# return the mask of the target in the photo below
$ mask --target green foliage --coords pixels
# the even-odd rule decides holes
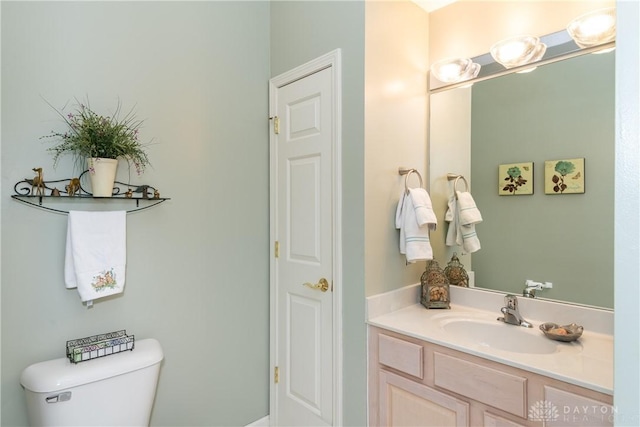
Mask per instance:
[[[59,110],[49,104],[63,119],[68,127],[67,131],[63,133],[53,131],[42,138],[53,138],[59,143],[47,150],[54,153],[54,168],[62,155],[71,154],[75,156],[77,164],[83,164],[86,158],[108,158],[113,159],[122,158],[133,164],[138,174],[141,174],[150,163],[143,144],[139,141],[139,130],[143,122],[136,119],[133,109],[127,113],[124,117],[120,118],[121,105],[118,103],[116,110],[112,116],[103,116],[96,113],[91,109],[88,103],[84,104],[76,101],[73,112],[65,113],[64,109]]]

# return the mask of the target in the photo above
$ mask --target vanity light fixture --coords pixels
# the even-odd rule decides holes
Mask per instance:
[[[431,72],[436,79],[444,83],[456,83],[461,82],[475,78],[480,71],[481,65],[467,58],[448,58],[432,64],[430,68]]]
[[[578,17],[571,21],[567,27],[567,31],[579,47],[583,48],[587,48],[614,41],[616,36],[616,15],[615,8],[607,8],[593,11]]]
[[[540,41],[538,37],[525,35],[513,37],[495,43],[490,49],[491,56],[499,63],[508,69],[532,63],[540,60],[546,51],[546,45]]]

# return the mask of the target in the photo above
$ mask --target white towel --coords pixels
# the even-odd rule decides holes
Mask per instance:
[[[403,226],[404,220],[404,214],[405,198],[408,198],[407,194],[403,191],[400,197],[397,207],[396,212],[395,223],[396,229],[400,230],[399,246],[401,254],[406,254],[406,245],[405,230]]]
[[[448,203],[448,209],[445,215],[445,221],[449,223],[445,242],[447,246],[451,246],[462,245],[462,236],[459,232],[459,222],[456,197],[452,194],[449,198]]]
[[[448,228],[445,242],[447,246],[462,246],[464,252],[471,253],[478,251],[481,247],[475,228],[475,223],[471,223],[466,225],[461,224],[461,219],[462,215],[460,207],[461,207],[460,199],[452,194],[449,199],[448,204],[448,209],[445,215],[445,221],[449,222],[449,228]]]
[[[396,228],[400,229],[400,253],[405,254],[407,263],[414,263],[418,261],[429,260],[433,259],[433,253],[429,238],[429,226],[435,227],[435,224],[425,224],[423,227],[419,226],[416,217],[416,212],[411,195],[403,191],[398,204],[396,212]]]
[[[473,198],[469,192],[464,192],[456,191],[457,198],[457,202],[460,215],[459,218],[461,225],[465,225],[476,224],[482,222],[482,217],[480,212],[477,208],[475,202]]]
[[[126,211],[92,212],[70,211],[68,217],[68,223],[65,262],[65,283],[67,288],[77,288],[82,302],[86,302],[89,308],[92,304],[93,300],[122,292],[125,284],[126,250]]]
[[[463,244],[462,246],[464,251],[468,253],[472,253],[477,251],[481,249],[480,241],[479,240],[475,228],[475,223],[470,225],[460,225],[459,229],[462,236]]]
[[[430,230],[436,230],[437,220],[432,207],[432,203],[428,192],[422,188],[411,188],[409,191],[414,206],[416,218],[418,225],[421,226],[427,225]]]

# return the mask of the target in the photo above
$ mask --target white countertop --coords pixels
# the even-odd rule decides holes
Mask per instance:
[[[509,325],[496,321],[499,314],[499,307],[492,311],[451,303],[451,310],[441,309],[427,309],[420,304],[415,303],[383,313],[370,311],[369,325],[395,332],[511,366],[611,395],[613,394],[613,335],[593,331],[586,327],[581,337],[576,341],[570,343],[551,341],[539,330],[538,326],[548,320],[539,320],[525,316],[526,320],[534,324],[533,328]],[[527,337],[535,341],[539,338],[544,341],[539,344],[549,345],[545,340],[557,345],[552,352],[532,353],[522,353],[508,350],[510,345],[507,341],[495,346],[484,344],[482,337],[469,337],[446,332],[442,326],[450,319],[461,319],[472,319],[486,323],[493,327],[493,321],[500,328],[519,328],[518,333],[532,334],[537,336]],[[501,332],[512,334],[514,330],[505,329]],[[500,329],[495,330],[500,333]]]

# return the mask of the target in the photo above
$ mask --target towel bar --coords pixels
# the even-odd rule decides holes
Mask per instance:
[[[449,182],[450,181],[454,180],[453,189],[455,194],[455,192],[457,188],[457,186],[459,179],[460,181],[461,178],[465,185],[465,190],[463,191],[468,192],[469,190],[469,186],[467,181],[463,175],[453,174],[454,173],[450,173],[446,175]],[[457,195],[456,193],[456,197],[457,199]]]
[[[409,176],[413,173],[417,174],[419,181],[420,188],[424,187],[423,186],[423,181],[421,176],[419,172],[415,169],[411,168],[409,169],[400,167],[398,171],[400,175],[404,175],[405,177],[405,190],[407,193],[409,192],[408,181]]]

